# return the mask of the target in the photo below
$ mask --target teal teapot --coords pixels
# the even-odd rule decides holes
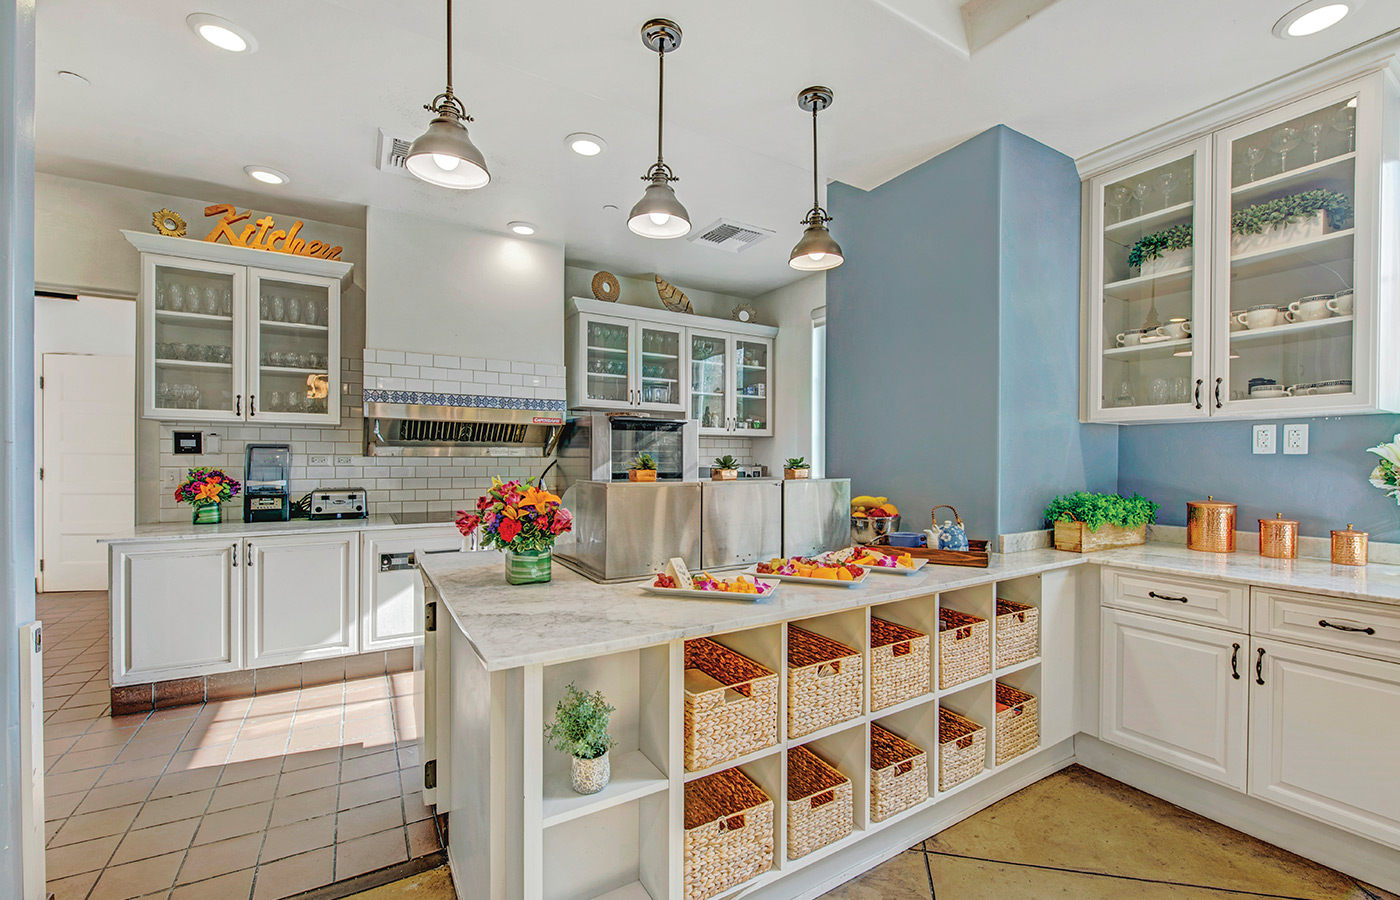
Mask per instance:
[[[934,528],[925,530],[929,548],[966,552],[970,549],[967,533],[962,520],[954,508],[947,505],[934,506],[932,514]],[[938,524],[936,512],[940,508],[948,508],[953,514],[953,519],[944,521],[942,525]]]

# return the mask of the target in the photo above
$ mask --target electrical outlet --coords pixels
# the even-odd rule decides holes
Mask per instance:
[[[1309,438],[1309,428],[1307,424],[1297,423],[1299,424],[1285,424],[1283,432],[1283,453],[1287,455],[1304,455],[1308,454]]]
[[[1275,425],[1253,425],[1253,441],[1252,445],[1254,454],[1276,454],[1276,433],[1277,429]]]
[[[338,466],[348,466],[354,464],[354,457],[346,455],[348,456],[335,456],[335,464]]]
[[[322,455],[314,455],[307,458],[308,466],[328,466],[331,464],[330,460],[330,456]]]

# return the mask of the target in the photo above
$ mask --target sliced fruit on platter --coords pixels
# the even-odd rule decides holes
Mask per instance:
[[[692,577],[690,586],[684,588],[672,574],[659,573],[651,587],[684,590],[695,592],[709,592],[765,596],[775,588],[774,584],[741,577],[726,579],[719,579],[707,573],[699,573]]]
[[[788,576],[840,581],[854,581],[865,574],[865,570],[856,564],[827,559],[794,557],[790,558],[777,558],[757,564],[757,573],[761,575]]]

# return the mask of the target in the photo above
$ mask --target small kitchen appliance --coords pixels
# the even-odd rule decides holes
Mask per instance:
[[[1274,520],[1259,519],[1259,530],[1260,553],[1262,557],[1281,559],[1296,559],[1298,554],[1299,521],[1282,519],[1282,513],[1277,513]]]
[[[244,511],[243,516],[244,522],[268,522],[287,521],[290,516],[290,469],[291,453],[290,446],[285,444],[248,444],[245,453]]]
[[[366,518],[368,514],[367,494],[364,488],[347,487],[319,489],[310,493],[307,517],[313,520],[344,519]]]
[[[1349,523],[1345,531],[1337,530],[1331,531],[1331,558],[1334,565],[1365,566],[1368,562],[1368,548],[1369,532],[1355,531]]]
[[[1213,496],[1208,496],[1207,501],[1191,501],[1187,503],[1187,543],[1188,549],[1206,552],[1235,553],[1235,535],[1237,504],[1213,500]]]

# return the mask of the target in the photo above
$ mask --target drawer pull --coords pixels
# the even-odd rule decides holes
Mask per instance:
[[[1189,602],[1188,598],[1183,596],[1175,596],[1160,594],[1154,591],[1149,591],[1148,596],[1155,599],[1172,602],[1187,603]]]
[[[1262,675],[1262,664],[1265,653],[1265,649],[1261,647],[1257,649],[1256,672],[1256,683],[1259,685],[1265,685]]]
[[[1232,675],[1233,679],[1239,680],[1241,676],[1238,671],[1238,657],[1241,646],[1239,643],[1234,643],[1231,661]]]
[[[1330,628],[1346,632],[1361,633],[1368,635],[1376,635],[1376,630],[1372,627],[1358,627],[1332,623],[1322,618],[1318,623],[1319,627]]]

